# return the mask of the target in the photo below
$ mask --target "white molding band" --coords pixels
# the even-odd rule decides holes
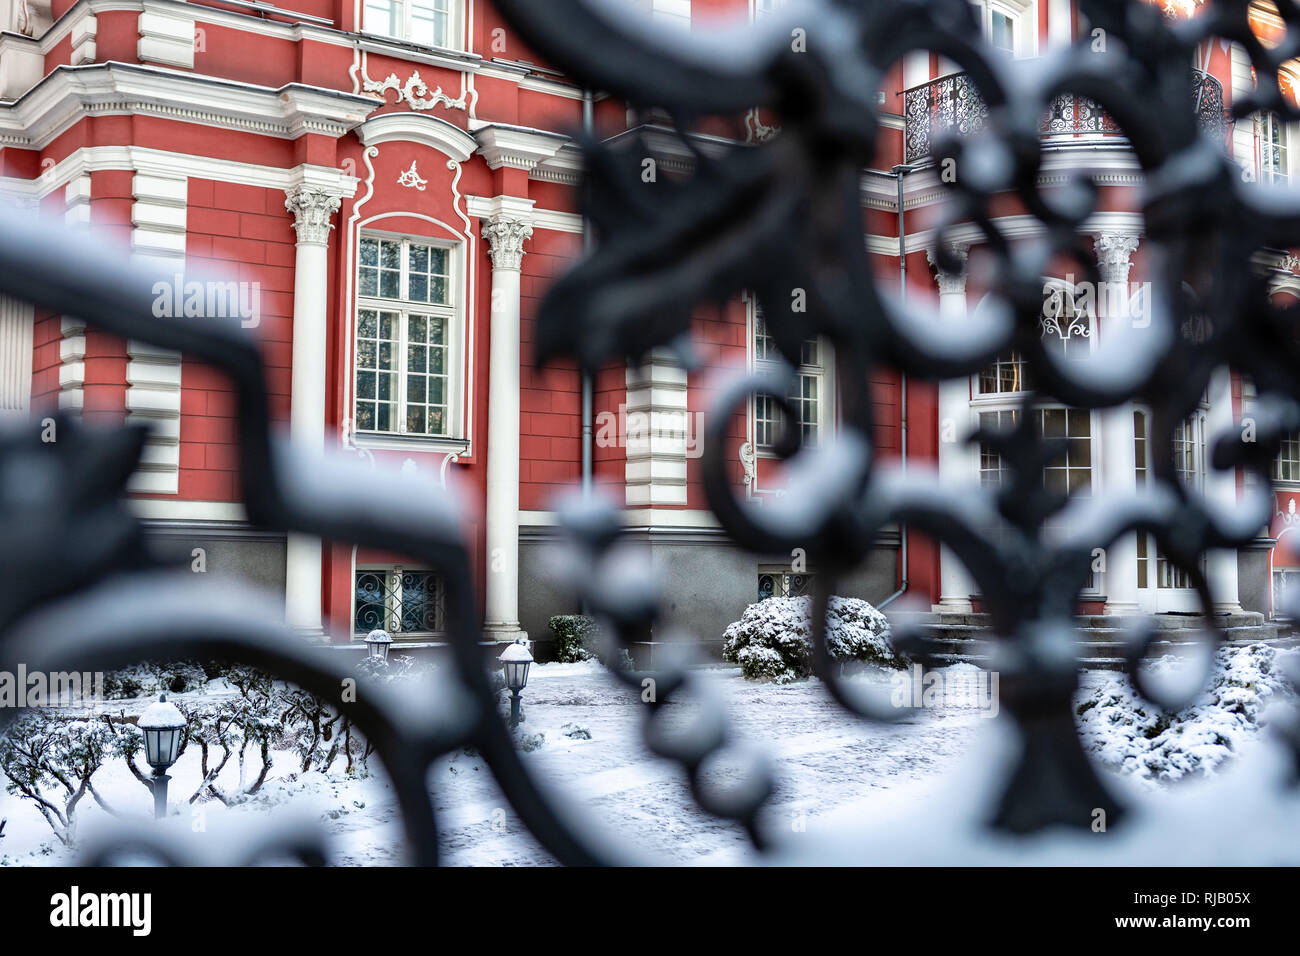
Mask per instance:
[[[75,66],[58,66],[12,103],[0,104],[0,145],[41,150],[83,117],[114,115],[149,116],[288,139],[311,133],[340,137],[353,129],[382,104],[373,98],[297,83],[289,83],[277,89],[159,67],[112,62]]]
[[[378,146],[391,141],[409,142],[427,146],[442,153],[451,159],[462,163],[468,161],[478,148],[478,143],[473,136],[453,124],[433,116],[417,113],[388,113],[368,119],[356,129],[356,134],[364,146]]]

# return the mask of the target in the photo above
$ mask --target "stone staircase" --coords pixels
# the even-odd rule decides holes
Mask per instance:
[[[919,615],[911,619],[924,626],[931,640],[934,657],[944,663],[967,662],[982,665],[989,663],[993,643],[986,637],[990,620],[987,614],[939,612]],[[1088,669],[1123,669],[1123,618],[1104,615],[1081,615],[1076,618],[1078,661]],[[1298,646],[1295,631],[1288,626],[1284,634],[1277,623],[1266,621],[1262,613],[1244,612],[1227,615],[1220,619],[1231,643],[1265,642],[1282,646]],[[1158,614],[1150,617],[1160,633],[1160,638],[1152,647],[1151,654],[1176,653],[1179,647],[1193,642],[1202,618],[1194,614]]]

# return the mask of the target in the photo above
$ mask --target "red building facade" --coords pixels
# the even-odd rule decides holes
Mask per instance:
[[[548,616],[577,610],[546,572],[554,493],[583,480],[584,383],[573,365],[533,366],[534,316],[550,282],[582,253],[584,230],[576,188],[582,164],[570,136],[586,124],[604,139],[637,132],[671,138],[615,100],[580,89],[529,52],[486,0],[298,0],[290,8],[231,0],[0,0],[0,193],[10,207],[83,225],[175,270],[173,287],[160,290],[159,322],[187,307],[239,316],[261,340],[277,414],[299,443],[359,455],[378,467],[411,469],[434,486],[456,479],[471,489],[475,565],[488,635],[545,637]],[[208,568],[286,590],[286,620],[302,632],[344,642],[381,625],[417,642],[440,633],[438,580],[400,556],[257,532],[245,525],[235,471],[238,456],[231,385],[202,364],[87,329],[78,320],[5,303],[0,320],[2,406],[16,416],[66,409],[94,422],[149,421],[155,433],[133,485],[138,509],[155,533],[206,550]],[[678,620],[708,643],[760,593],[797,593],[805,571],[790,555],[755,557],[730,548],[707,509],[699,478],[698,444],[716,370],[764,364],[770,357],[758,303],[743,296],[695,317],[696,368],[686,373],[670,355],[657,355],[643,368],[605,367],[591,385],[591,482],[625,504],[629,535],[649,548]],[[923,138],[950,70],[937,56],[918,53],[896,66],[881,89],[883,150],[862,184],[867,249],[883,279],[958,316],[985,291],[931,265],[928,214],[942,198]],[[882,454],[937,465],[955,478],[984,479],[978,451],[945,439],[948,418],[964,432],[1008,396],[981,394],[980,378],[939,387],[883,373],[873,382]],[[1052,136],[1057,168],[1094,172],[1105,185],[1094,237],[1102,264],[1119,283],[1141,275],[1140,175],[1116,131],[1079,122],[1077,111]],[[959,571],[920,535],[888,528],[850,592],[880,603],[902,591],[951,610],[978,607]],[[1020,57],[1087,34],[1071,0],[984,0],[974,6],[991,41]],[[767,450],[777,420],[761,397],[733,420],[736,493],[756,498],[780,492],[780,473]],[[691,29],[718,15],[759,20],[797,11],[796,0],[634,0],[663,30]],[[1089,461],[1065,468],[1065,483],[1133,482],[1139,472],[1131,423],[1107,441],[1108,426],[1089,424]],[[836,390],[828,345],[807,343],[796,396],[805,432],[833,434]],[[1226,149],[1261,176],[1287,176],[1289,159],[1266,119],[1222,130]],[[1091,611],[1161,604],[1135,590],[1164,572],[1137,542],[1122,561],[1133,587],[1098,581]],[[1225,99],[1252,80],[1230,48],[1214,48],[1199,65]],[[708,141],[736,149],[778,134],[779,118],[753,112],[741,128],[709,130]],[[1250,391],[1237,380],[1207,400],[1207,415],[1239,415]],[[231,283],[190,290],[186,269],[219,270]],[[1238,607],[1237,561],[1216,571]],[[1261,538],[1265,580],[1240,589],[1270,595],[1269,544]]]

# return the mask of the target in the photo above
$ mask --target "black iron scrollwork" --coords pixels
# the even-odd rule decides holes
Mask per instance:
[[[1300,245],[1300,197],[1244,184],[1207,114],[1205,81],[1187,69],[1199,44],[1222,36],[1247,49],[1260,91],[1233,103],[1234,120],[1264,108],[1300,120],[1278,85],[1278,68],[1300,51],[1300,11],[1291,0],[1277,0],[1288,30],[1280,46],[1266,48],[1249,30],[1246,0],[1222,0],[1196,19],[1173,23],[1147,3],[1082,0],[1089,23],[1110,37],[1105,54],[1082,45],[1030,63],[1009,61],[983,41],[966,0],[810,0],[752,33],[662,37],[598,0],[494,0],[532,48],[582,83],[670,115],[693,162],[685,178],[661,177],[652,193],[639,174],[650,144],[633,136],[611,146],[584,139],[587,211],[600,238],[593,253],[554,285],[539,314],[538,361],[574,356],[587,368],[682,344],[694,308],[750,290],[759,298],[775,348],[795,365],[804,339],[819,334],[833,345],[842,419],[835,441],[812,446],[790,429],[776,443],[791,476],[788,494],[756,511],[736,494],[727,447],[730,415],[755,393],[768,394],[791,415],[786,384],[770,373],[731,382],[709,418],[703,467],[710,506],[736,544],[762,554],[803,547],[818,570],[814,583],[815,665],[833,697],[856,714],[889,720],[900,713],[839,679],[823,640],[828,599],[885,525],[901,521],[945,544],[969,568],[992,620],[1005,705],[1023,746],[990,825],[1021,834],[1056,824],[1085,827],[1094,808],[1125,812],[1086,759],[1070,712],[1079,672],[1071,648],[1074,612],[1095,551],[1134,531],[1152,535],[1165,557],[1190,578],[1212,629],[1215,599],[1200,563],[1207,550],[1247,544],[1271,516],[1270,467],[1284,436],[1300,427],[1300,349],[1294,317],[1273,305],[1256,254]],[[413,862],[437,862],[437,832],[425,777],[430,761],[460,744],[477,746],[524,824],[562,863],[621,863],[636,858],[566,813],[517,758],[482,663],[467,544],[454,497],[338,461],[304,461],[273,435],[261,358],[246,332],[220,319],[151,318],[153,276],[82,239],[14,220],[0,233],[0,291],[120,334],[190,355],[227,373],[238,394],[241,490],[252,523],[402,553],[440,574],[445,628],[455,649],[454,681],[418,701],[365,693],[343,708],[382,758],[400,801]],[[234,602],[156,565],[120,498],[141,446],[139,433],[95,439],[66,421],[52,446],[17,437],[0,446],[0,566],[39,584],[32,593],[0,600],[0,663],[109,668],[152,657],[230,658],[265,667],[313,692],[331,695],[344,675],[329,656],[292,638],[252,594]],[[959,226],[974,233],[991,266],[989,305],[936,337],[938,317],[889,293],[864,256],[860,177],[877,152],[882,120],[874,95],[892,64],[914,50],[933,50],[957,64],[980,115],[961,139],[930,127],[919,149],[958,168],[934,248],[940,268],[950,265],[949,236]],[[1094,182],[1044,188],[1042,123],[1064,99],[1122,133],[1142,171],[1151,322],[1140,334],[1113,335],[1088,361],[1064,363],[1042,339],[1043,277],[1058,256],[1096,277],[1080,229],[1097,206]],[[1010,349],[1022,354],[1035,388],[1013,431],[982,436],[999,450],[1011,480],[1000,489],[948,488],[914,469],[904,479],[873,454],[870,373],[885,367],[928,382],[973,374]],[[1043,400],[1089,409],[1135,401],[1151,408],[1151,484],[1130,496],[1066,500],[1043,489],[1040,470],[1055,451],[1034,432],[1031,411]],[[761,850],[771,842],[759,822],[773,776],[757,758],[727,791],[712,788],[705,769],[735,744],[721,709],[684,663],[661,667],[644,726],[649,748],[681,764],[702,807],[745,828]],[[622,647],[660,626],[657,592],[637,558],[622,547],[615,513],[596,501],[566,505],[575,587]],[[1225,509],[1182,485],[1171,452],[1174,434],[1223,366],[1249,376],[1259,393],[1253,442],[1230,430],[1213,440],[1213,468],[1243,470],[1254,478],[1236,509]],[[760,145],[705,153],[688,133],[701,117],[740,117],[757,106],[780,115],[780,132]],[[1014,196],[1038,228],[1032,240],[1008,237],[993,212],[996,198]],[[661,704],[683,694],[706,701],[690,725],[668,729]],[[1138,689],[1167,705],[1139,668],[1154,633],[1138,628],[1128,658]],[[319,858],[309,840],[294,832],[277,846],[310,861]],[[164,860],[184,861],[138,835],[135,842]],[[639,690],[645,677],[615,671]]]

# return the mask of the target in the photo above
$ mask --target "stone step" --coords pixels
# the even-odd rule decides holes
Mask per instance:
[[[929,653],[940,665],[961,662],[990,666],[997,642],[980,635],[987,633],[985,629],[968,625],[934,625],[929,628]],[[1080,638],[1077,642],[1077,659],[1081,665],[1089,669],[1123,670],[1125,642],[1121,640],[1122,628],[1086,628],[1080,630]],[[1265,643],[1281,648],[1300,648],[1300,639],[1293,635],[1278,636],[1276,625],[1227,629],[1228,643],[1238,645],[1248,643]],[[1188,629],[1184,631],[1170,631],[1167,636],[1152,643],[1148,655],[1154,657],[1182,652],[1192,648],[1199,642],[1191,638],[1198,632]]]
[[[938,613],[909,615],[909,620],[939,625],[954,626],[987,627],[991,617],[984,613],[958,612],[936,612]],[[1144,620],[1148,620],[1157,628],[1163,630],[1199,629],[1202,618],[1200,614],[1160,613],[1141,616]],[[1242,627],[1277,627],[1276,623],[1266,622],[1264,615],[1258,612],[1244,612],[1220,616],[1217,620],[1220,626],[1230,629]],[[1127,617],[1116,615],[1076,615],[1076,625],[1085,628],[1121,628]]]

